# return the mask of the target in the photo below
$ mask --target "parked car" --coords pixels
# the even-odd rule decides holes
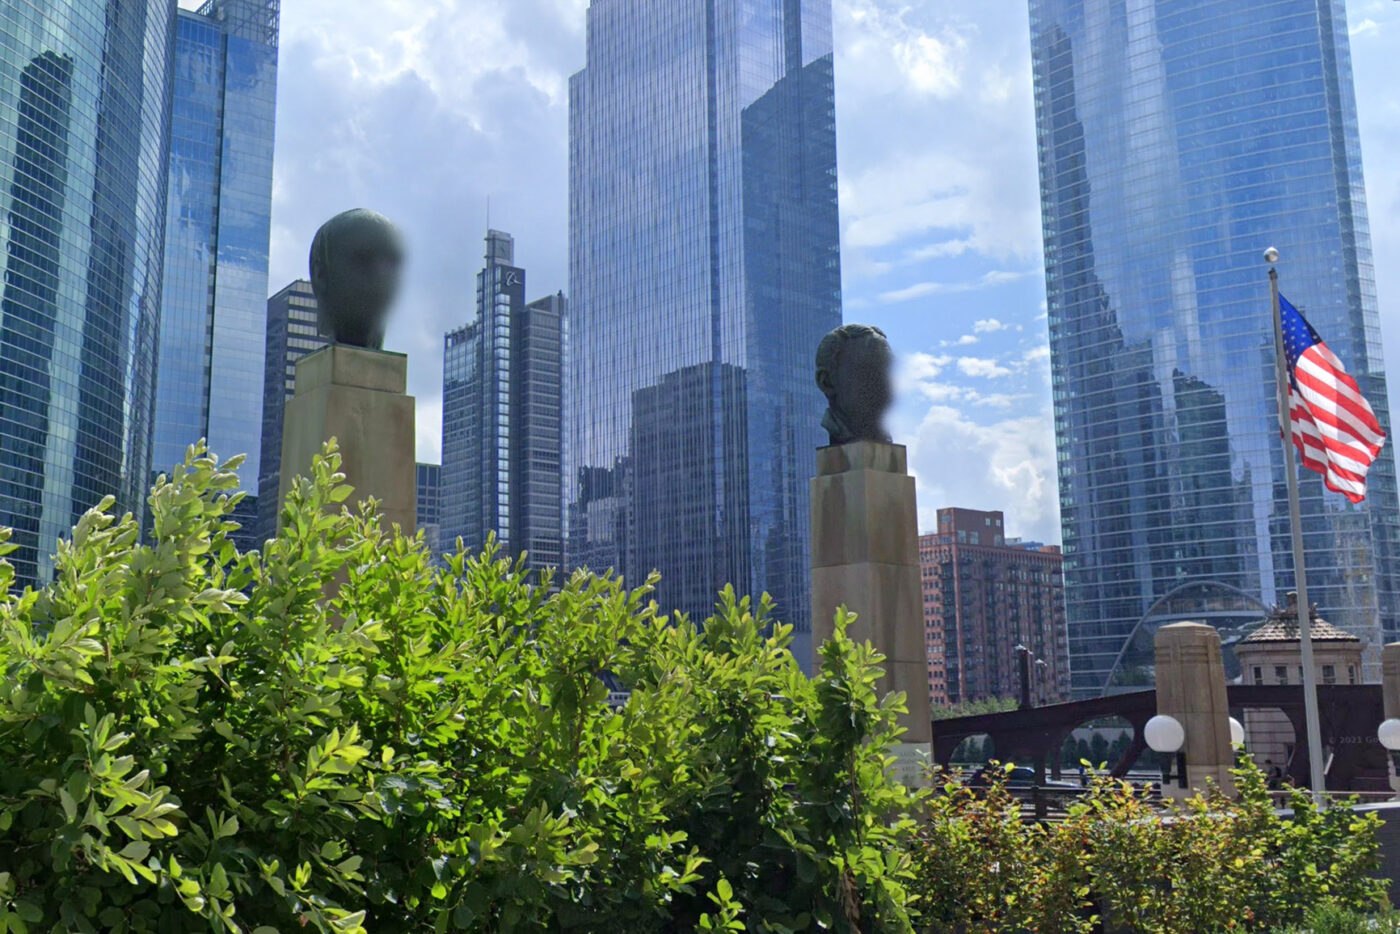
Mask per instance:
[[[1007,770],[1001,766],[996,770],[1005,772],[1005,786],[1013,790],[1028,790],[1036,786],[1035,769],[1025,766],[1015,766]],[[990,780],[989,767],[985,766],[977,770],[968,783],[970,787],[986,787]],[[1077,789],[1081,786],[1074,782],[1047,779],[1041,784],[1041,788],[1060,789]]]

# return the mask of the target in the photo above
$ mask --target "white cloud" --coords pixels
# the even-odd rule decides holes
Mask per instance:
[[[995,318],[982,319],[975,322],[973,328],[974,333],[993,333],[999,331],[1005,330],[1010,326]]]
[[[979,343],[979,338],[973,334],[964,334],[954,340],[942,341],[940,346],[967,346]]]
[[[922,24],[912,9],[879,0],[837,0],[833,5],[834,28],[843,59],[854,69],[847,80],[864,92],[883,95],[906,93],[919,97],[949,98],[961,89],[967,64],[968,44],[964,35],[949,23],[937,32]]]
[[[903,359],[903,374],[905,378],[916,381],[936,378],[946,366],[953,362],[954,358],[948,355],[934,355],[922,352],[917,352],[906,355]]]
[[[895,303],[937,294],[972,292],[990,288],[1016,281],[1029,274],[1024,271],[992,270],[976,280],[968,282],[954,282],[936,281],[922,282],[903,288],[881,293],[879,297],[882,302]]]
[[[960,69],[953,59],[954,49],[963,45],[958,39],[950,43],[925,34],[916,34],[901,42],[896,43],[892,50],[894,58],[912,88],[920,93],[938,96],[945,96],[957,91],[961,85]]]
[[[1380,31],[1379,26],[1375,21],[1369,18],[1363,18],[1349,30],[1349,36],[1354,37],[1377,34]]]
[[[999,378],[1011,375],[1013,371],[993,359],[970,357],[963,357],[958,359],[957,366],[960,371],[967,376],[979,378]]]
[[[905,258],[905,262],[921,262],[931,259],[956,257],[964,254],[974,247],[973,240],[966,238],[959,238],[939,241],[910,251]]]
[[[988,425],[977,424],[955,408],[933,404],[921,420],[909,446],[912,471],[916,477],[921,523],[931,529],[936,508],[950,506],[1004,510],[1010,534],[1051,542],[1060,541],[1054,439],[1051,419],[1045,414],[1011,418]]]

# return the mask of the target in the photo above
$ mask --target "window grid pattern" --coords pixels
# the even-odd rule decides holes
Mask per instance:
[[[841,321],[830,1],[826,0],[592,0],[587,19],[587,67],[571,79],[570,302],[566,467],[569,565],[618,570],[635,585],[655,568],[663,575],[657,597],[662,606],[706,618],[722,585],[774,596],[780,618],[796,626],[794,652],[805,665],[810,660],[808,490],[824,401],[811,382],[811,358],[821,337]]]
[[[12,528],[18,550],[9,556],[21,586],[50,578],[56,544],[82,514],[107,494],[116,494],[119,508],[139,509],[149,476],[151,395],[160,291],[173,4],[155,0],[100,5],[86,0],[21,0],[0,5],[0,220],[8,230],[0,260],[0,525]]]
[[[526,304],[525,270],[513,264],[514,242],[508,233],[488,230],[486,262],[478,277],[476,319],[444,336],[443,465],[440,499],[442,543],[453,550],[459,537],[468,549],[479,549],[492,533],[504,553],[516,558],[525,553],[527,570],[559,569],[563,562],[562,497],[562,398],[566,303],[562,293]]]
[[[242,546],[256,545],[259,522],[257,502],[263,410],[264,356],[267,327],[267,289],[277,60],[275,0],[212,0],[198,12],[180,11],[176,29],[170,159],[167,199],[165,267],[156,391],[154,468],[161,471],[182,460],[187,446],[203,436],[217,456],[246,455],[242,487],[250,493],[241,505]]]
[[[1083,697],[1150,676],[1128,645],[1151,640],[1143,616],[1178,586],[1209,582],[1226,611],[1237,593],[1274,605],[1294,586],[1275,398],[1269,289],[1261,254],[1270,244],[1280,249],[1282,287],[1341,357],[1386,426],[1390,425],[1342,0],[1266,0],[1245,6],[1222,0],[1030,0],[1052,376],[1074,690]],[[1300,474],[1310,597],[1327,617],[1375,648],[1400,625],[1396,478],[1390,444],[1370,473],[1370,496],[1358,507],[1324,490],[1317,474]],[[1193,617],[1216,621],[1208,604]]]
[[[266,300],[267,323],[263,359],[263,370],[259,477],[258,486],[256,540],[262,542],[275,535],[281,504],[279,500],[282,439],[286,404],[295,394],[295,366],[301,358],[327,344],[329,340],[319,332],[316,299],[309,280],[295,280]]]

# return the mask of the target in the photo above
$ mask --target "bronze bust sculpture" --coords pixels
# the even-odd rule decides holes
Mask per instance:
[[[883,418],[892,401],[891,374],[893,355],[885,335],[878,327],[848,323],[825,335],[816,353],[816,383],[828,400],[828,408],[822,422],[829,435],[830,444],[836,445],[865,440],[889,443],[891,439],[883,426]]]
[[[366,209],[352,209],[337,215],[323,224],[314,237],[310,254],[310,272],[312,287],[317,300],[319,330],[334,342],[377,350],[382,349],[387,314],[397,293],[403,258],[402,240],[397,229],[386,217]]]

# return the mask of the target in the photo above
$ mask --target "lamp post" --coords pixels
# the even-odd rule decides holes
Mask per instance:
[[[1024,644],[1019,643],[1013,648],[1018,656],[1020,692],[1019,709],[1027,709],[1031,707],[1030,686],[1030,660],[1031,654],[1029,650]]]
[[[1400,784],[1396,780],[1400,775],[1400,719],[1394,718],[1388,718],[1381,723],[1378,729],[1378,738],[1382,746],[1387,750],[1390,767],[1391,784],[1393,789],[1400,793]]]
[[[1148,746],[1156,752],[1167,755],[1175,754],[1179,788],[1187,788],[1185,744],[1185,729],[1175,717],[1160,714],[1151,718],[1146,724],[1144,730],[1144,738]],[[1164,768],[1163,783],[1164,789],[1170,778],[1170,765]]]

